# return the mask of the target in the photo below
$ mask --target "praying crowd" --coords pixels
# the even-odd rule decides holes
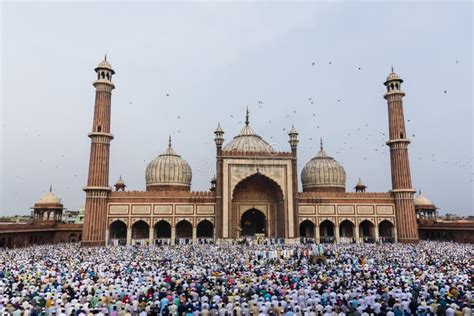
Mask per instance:
[[[187,315],[219,315],[326,315],[472,315],[473,296],[474,246],[469,244],[423,241],[417,244],[326,244],[322,247],[309,244],[250,244],[228,245],[125,246],[84,248],[77,244],[42,245],[19,249],[0,249],[0,315]]]

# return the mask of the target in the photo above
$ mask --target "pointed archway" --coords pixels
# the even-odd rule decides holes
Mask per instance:
[[[197,234],[197,238],[213,238],[214,232],[214,225],[208,220],[202,220],[197,226],[197,231],[196,236]]]
[[[257,234],[261,234],[266,235],[266,218],[264,214],[258,209],[253,208],[248,210],[242,214],[240,222],[241,232],[241,236],[254,236]]]
[[[354,241],[354,224],[349,220],[345,220],[340,223],[339,228],[339,242],[346,243],[350,243]]]
[[[378,227],[379,231],[379,237],[381,242],[394,242],[394,226],[391,222],[387,220],[383,220],[383,221],[379,223]]]
[[[257,220],[264,220],[264,225],[261,223],[254,227],[256,233],[263,233],[269,237],[280,237],[285,238],[287,234],[287,220],[285,214],[285,210],[283,192],[278,184],[271,179],[258,172],[240,181],[235,187],[232,193],[232,211],[229,220],[229,225],[231,237],[235,238],[253,233],[249,227],[246,228],[247,218],[243,221],[244,217],[249,216],[252,212],[245,214],[249,211],[255,210],[261,213],[255,215]]]
[[[171,227],[170,223],[164,220],[161,220],[155,224],[154,228],[155,234],[155,238],[160,239],[167,239],[171,238]]]
[[[135,240],[144,240],[149,239],[149,226],[145,221],[141,220],[139,220],[132,225],[132,239]]]
[[[333,222],[329,220],[324,220],[319,226],[320,232],[320,236],[321,242],[326,242],[330,243],[334,242],[335,232],[335,226]]]
[[[300,237],[307,238],[314,238],[315,236],[315,225],[312,221],[308,220],[305,220],[301,222],[299,227]]]
[[[366,243],[374,242],[375,240],[375,226],[371,221],[367,220],[363,220],[359,225],[359,235],[362,241]]]
[[[189,221],[185,220],[182,220],[176,224],[176,237],[179,239],[188,239],[192,238],[192,225]]]

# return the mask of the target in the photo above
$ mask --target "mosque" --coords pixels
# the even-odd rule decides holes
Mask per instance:
[[[392,188],[389,192],[366,192],[366,187],[360,180],[355,187],[355,192],[347,192],[346,172],[341,164],[326,152],[321,141],[320,150],[310,161],[306,162],[300,176],[297,172],[298,154],[298,132],[292,127],[288,134],[289,151],[277,151],[256,132],[250,123],[248,111],[240,133],[226,141],[224,129],[218,125],[214,132],[216,151],[216,175],[211,181],[210,191],[201,192],[191,191],[192,171],[185,159],[175,152],[170,139],[168,146],[164,151],[149,163],[145,171],[146,189],[142,191],[128,191],[124,182],[120,177],[113,190],[109,184],[109,150],[113,136],[111,132],[111,94],[115,87],[112,78],[115,73],[110,63],[105,58],[95,69],[97,76],[93,84],[96,91],[92,129],[88,136],[91,140],[91,147],[85,207],[82,244],[88,246],[110,244],[142,244],[213,241],[218,242],[230,242],[245,237],[266,237],[283,239],[287,242],[295,242],[303,238],[310,238],[318,242],[370,242],[384,240],[410,243],[418,241],[419,237],[408,155],[409,140],[406,135],[402,101],[405,94],[402,89],[402,79],[392,70],[384,83],[386,90],[384,97],[387,101],[389,138],[387,144],[390,148]],[[298,182],[301,178],[302,192],[298,192]]]

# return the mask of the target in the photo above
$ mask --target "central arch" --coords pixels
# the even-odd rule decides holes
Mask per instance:
[[[254,236],[257,234],[262,234],[266,235],[266,218],[264,214],[258,209],[253,208],[248,210],[242,214],[240,223],[241,231],[241,236]]]
[[[283,191],[279,185],[273,180],[258,172],[240,181],[235,187],[232,193],[232,211],[229,220],[230,233],[232,238],[251,234],[252,228],[257,233],[263,233],[268,237],[280,237],[284,238],[287,234],[287,220],[285,214],[285,207]],[[253,225],[249,226],[244,224],[253,216],[250,221]]]

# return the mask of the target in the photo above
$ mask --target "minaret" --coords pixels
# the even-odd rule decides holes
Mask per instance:
[[[104,59],[95,69],[98,78],[92,83],[96,90],[92,131],[88,135],[91,140],[91,146],[88,179],[87,185],[84,189],[86,196],[85,211],[83,228],[82,245],[89,246],[104,245],[107,225],[107,197],[111,189],[109,186],[109,161],[110,141],[114,138],[110,132],[111,110],[111,92],[115,87],[112,81],[112,77],[115,73],[105,55]]]
[[[297,165],[297,146],[299,142],[298,137],[298,133],[293,125],[288,134],[289,136],[289,141],[291,149],[292,155],[292,179],[293,201],[293,217],[298,223],[297,219],[298,213],[297,214],[298,206],[298,188]],[[299,236],[299,230],[297,229],[297,225],[294,225],[295,229],[292,236]]]
[[[387,144],[390,148],[392,187],[391,192],[395,202],[397,227],[397,233],[398,241],[406,243],[417,242],[419,238],[413,197],[416,190],[413,189],[411,179],[408,152],[408,145],[410,141],[406,136],[405,124],[403,110],[403,98],[405,94],[401,89],[401,83],[404,81],[394,72],[392,67],[392,71],[388,76],[384,84],[388,88],[384,96],[388,104],[389,132],[389,140]]]
[[[216,145],[216,175],[217,173],[215,184],[216,208],[216,215],[215,236],[218,240],[223,237],[223,200],[223,167],[222,146],[224,142],[224,132],[219,122],[218,126],[214,132],[215,136],[214,140]]]

